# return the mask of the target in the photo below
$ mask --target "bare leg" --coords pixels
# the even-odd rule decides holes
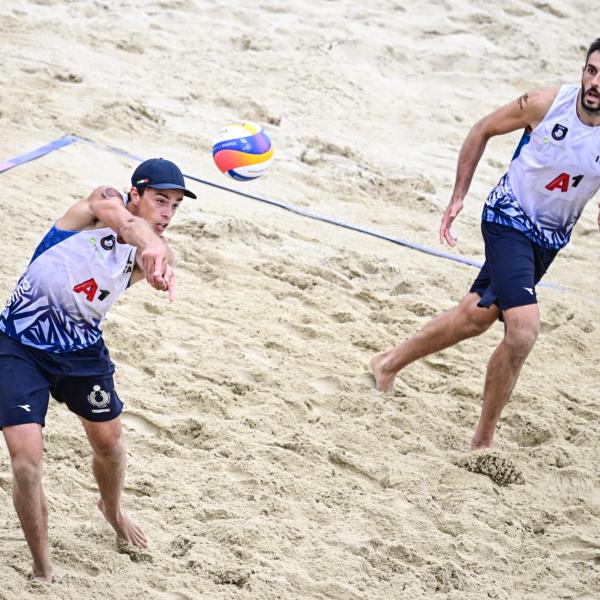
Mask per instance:
[[[4,427],[3,432],[10,456],[13,474],[13,481],[12,490],[14,505],[33,559],[33,578],[42,583],[52,583],[53,577],[53,570],[49,554],[48,539],[48,513],[46,501],[42,485],[42,470],[43,444],[42,427],[38,424],[33,423],[20,425]]]
[[[121,428],[121,419],[118,417],[110,421],[102,422],[93,422],[81,419],[93,450],[93,472],[99,488],[101,498],[98,502],[98,507],[104,516],[114,529],[118,537],[140,548],[147,548],[148,540],[141,527],[132,520],[121,508],[121,498],[126,468],[126,457]]]
[[[508,400],[517,381],[521,368],[534,345],[539,331],[539,310],[537,304],[512,308],[504,311],[505,333],[504,338],[490,359],[487,369],[482,410],[478,424],[471,443],[471,449],[475,450],[492,447],[495,428],[505,405]]]
[[[403,368],[412,362],[423,357],[453,345],[462,340],[479,335],[489,328],[497,319],[499,315],[498,307],[482,308],[477,307],[480,297],[474,293],[468,293],[457,306],[436,317],[424,326],[420,331],[398,346],[377,354],[370,361],[371,369],[375,379],[376,389],[385,392],[393,392],[395,375]]]

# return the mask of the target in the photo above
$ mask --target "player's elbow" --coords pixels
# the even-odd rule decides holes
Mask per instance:
[[[135,218],[127,209],[120,194],[111,188],[99,188],[92,193],[88,199],[89,208],[91,212],[97,220],[120,234],[122,227]]]
[[[471,129],[471,135],[480,139],[484,144],[492,137],[498,133],[494,129],[491,120],[486,117],[484,117],[477,122]]]

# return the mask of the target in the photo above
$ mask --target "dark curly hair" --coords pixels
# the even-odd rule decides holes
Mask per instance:
[[[592,43],[589,48],[587,52],[586,59],[586,65],[588,61],[591,54],[596,51],[600,50],[600,38],[596,38]]]

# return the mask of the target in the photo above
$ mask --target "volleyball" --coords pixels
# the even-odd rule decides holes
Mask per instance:
[[[213,160],[221,172],[239,181],[246,181],[258,178],[268,170],[272,161],[273,150],[270,138],[264,131],[261,126],[250,122],[242,122],[229,124],[219,130],[213,144]]]

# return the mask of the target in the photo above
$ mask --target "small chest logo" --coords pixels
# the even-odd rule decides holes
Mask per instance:
[[[564,139],[565,138],[568,131],[568,128],[562,125],[557,123],[552,130],[551,135],[554,140],[560,141]]]
[[[111,250],[114,248],[115,244],[115,236],[113,235],[110,235],[103,237],[100,242],[101,246],[106,250]]]

